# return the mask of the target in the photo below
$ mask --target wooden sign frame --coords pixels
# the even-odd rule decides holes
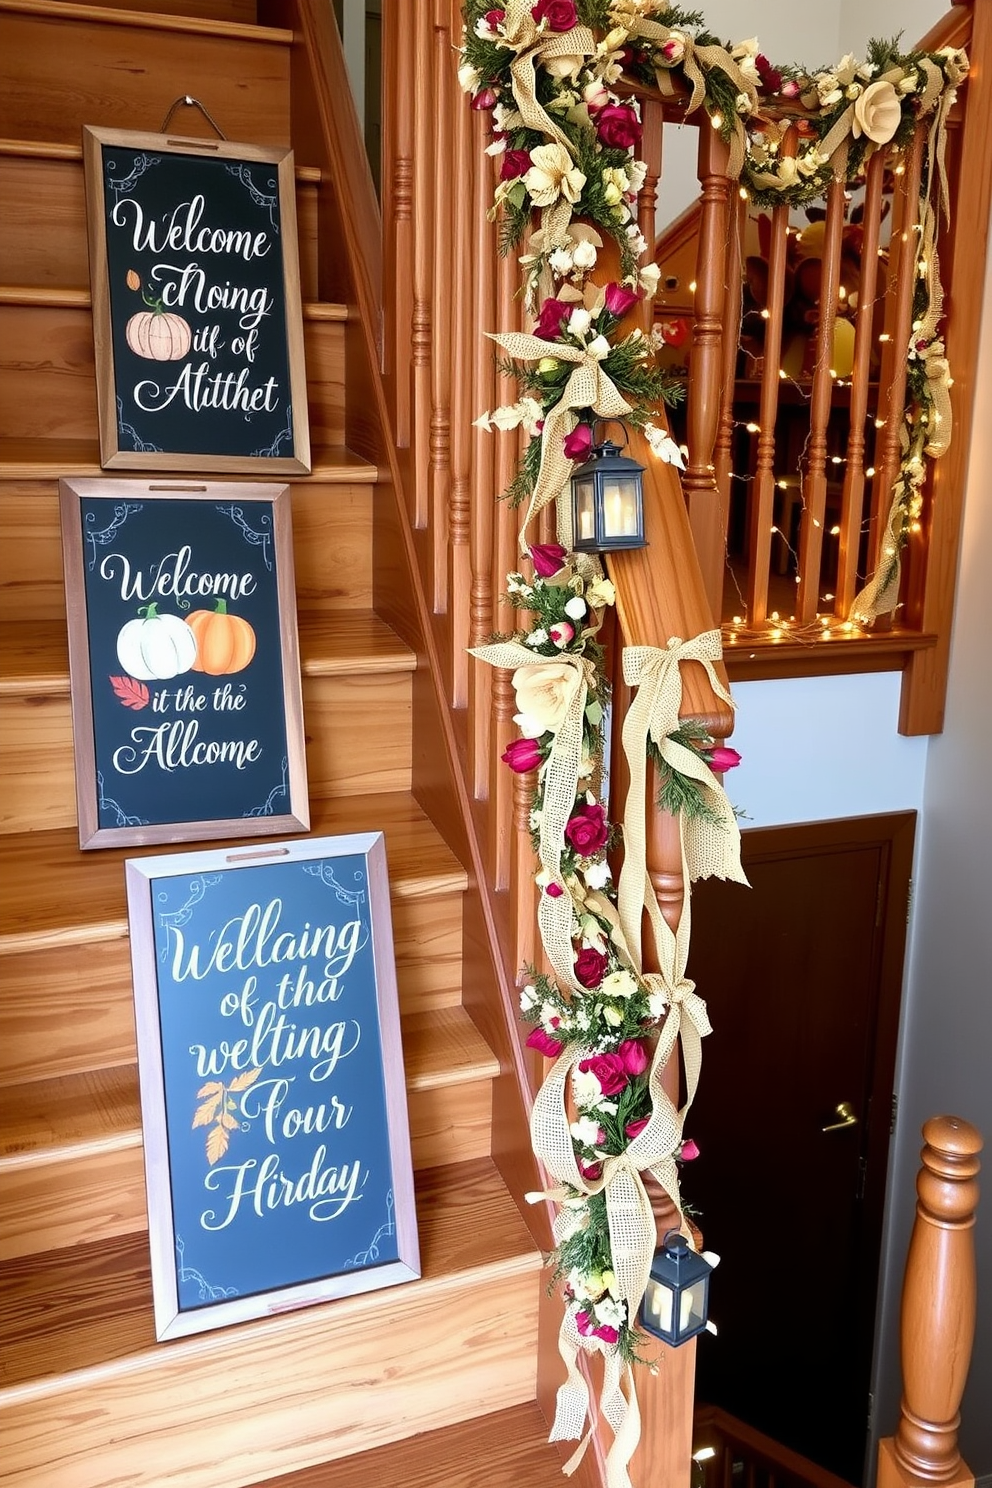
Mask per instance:
[[[307,474],[311,467],[298,254],[294,162],[291,150],[84,126],[83,141],[101,464],[106,469]]]
[[[81,849],[270,835],[309,829],[309,819],[289,487],[275,484],[122,480],[107,477],[59,481],[68,632],[79,845]],[[220,629],[223,651],[203,631]]]
[[[384,839],[379,832],[235,850],[127,859],[126,868],[156,1335],[162,1341],[412,1280],[421,1274]]]

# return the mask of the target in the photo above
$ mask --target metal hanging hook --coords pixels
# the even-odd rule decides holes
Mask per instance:
[[[185,93],[175,100],[169,109],[159,132],[166,133],[170,122],[178,109],[184,106],[198,108],[210,125],[215,131],[221,140],[226,141],[227,137],[206,108],[199,100]]]

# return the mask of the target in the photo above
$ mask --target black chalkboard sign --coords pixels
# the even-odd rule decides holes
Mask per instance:
[[[80,846],[85,848],[291,832],[309,825],[288,487],[214,482],[180,484],[104,478],[63,480],[60,485]]]
[[[101,457],[104,468],[307,473],[310,467],[292,152],[246,145],[85,128],[84,148]]]
[[[126,867],[156,1331],[163,1340],[418,1277],[419,1255],[384,844],[380,833],[224,851],[129,859]]]

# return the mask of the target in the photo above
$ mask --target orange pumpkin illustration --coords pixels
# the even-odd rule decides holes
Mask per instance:
[[[137,356],[157,361],[173,361],[185,357],[191,346],[192,333],[189,324],[180,315],[158,310],[136,312],[128,321],[125,330],[125,335],[128,346]]]
[[[197,643],[197,654],[192,669],[214,676],[236,673],[248,666],[255,652],[256,638],[253,627],[241,617],[228,613],[226,601],[218,597],[214,611],[196,610],[186,617],[186,623],[193,632]]]

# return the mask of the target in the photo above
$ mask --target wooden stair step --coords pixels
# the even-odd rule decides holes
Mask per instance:
[[[29,439],[0,437],[0,481],[57,480],[67,475],[127,479],[128,471],[108,473],[100,465],[98,444],[95,439]],[[311,450],[312,466],[309,480],[332,484],[376,483],[379,478],[378,467],[343,446],[323,447]],[[176,471],[174,476],[188,480],[188,473]],[[158,472],[162,479],[169,479],[170,472]]]
[[[137,1066],[127,1065],[0,1089],[0,1259],[88,1243],[147,1227]],[[404,1017],[402,1027],[411,1138],[415,1167],[426,1167],[488,1155],[492,1081],[500,1066],[463,1008],[453,1007]]]
[[[418,1173],[417,1202],[423,1277],[381,1296],[371,1293],[166,1344],[154,1344],[146,1242],[134,1236],[3,1265],[1,1288],[5,1343],[0,1409],[4,1417],[4,1472],[16,1488],[51,1488],[57,1481],[88,1488],[127,1482],[146,1488],[237,1488],[534,1400],[540,1256],[491,1162],[483,1160]],[[140,1441],[140,1476],[136,1476],[135,1443]]]
[[[302,674],[306,677],[359,675],[414,671],[417,657],[384,621],[369,611],[356,611],[335,616],[309,612],[298,614]],[[69,675],[66,626],[58,621],[0,621],[0,697],[69,696]]]
[[[185,92],[203,100],[228,138],[279,147],[290,142],[289,69],[292,32],[288,30],[68,3],[64,0],[0,0],[3,39],[0,81],[0,134],[8,138],[44,139],[76,144],[83,124],[159,132],[180,78]],[[184,134],[215,138],[208,124],[190,109],[185,111],[181,126]],[[72,57],[72,87],[68,86],[60,62]]]
[[[425,1433],[353,1457],[330,1467],[322,1464],[260,1483],[251,1488],[369,1488],[369,1484],[394,1484],[409,1488],[509,1488],[557,1488],[562,1478],[557,1451],[548,1441],[549,1425],[535,1401],[429,1433]]]
[[[120,848],[80,854],[76,834],[64,828],[54,832],[0,835],[0,956],[55,946],[118,939],[128,932],[121,862],[137,850]],[[404,792],[313,801],[311,835],[335,835],[349,832],[382,830],[385,836],[393,901],[465,890],[467,874],[413,798]],[[156,847],[155,852],[189,851],[193,843]],[[64,887],[72,875],[74,892],[67,896]]]

